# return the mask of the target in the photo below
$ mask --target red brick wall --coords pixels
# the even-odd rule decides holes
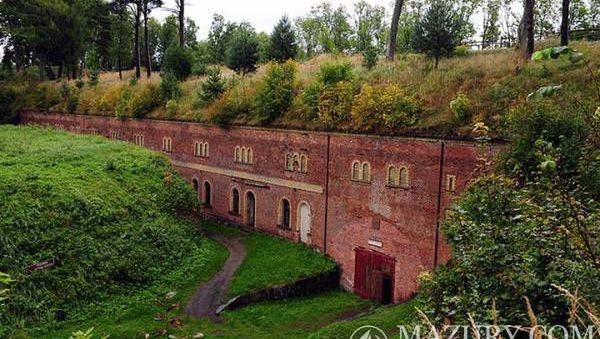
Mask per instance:
[[[246,191],[253,191],[256,197],[256,228],[294,241],[299,241],[298,206],[303,201],[310,205],[312,215],[311,246],[325,252],[336,260],[342,268],[342,287],[352,290],[354,277],[354,249],[361,246],[396,258],[394,300],[399,301],[407,299],[418,289],[416,279],[420,272],[432,269],[436,261],[446,263],[450,254],[441,234],[436,234],[437,225],[452,201],[466,186],[476,166],[479,149],[472,143],[419,139],[348,135],[233,127],[228,129],[200,124],[146,120],[119,120],[111,118],[89,116],[42,114],[26,112],[21,115],[22,123],[50,125],[83,133],[94,130],[107,137],[117,131],[120,140],[131,141],[134,134],[144,134],[144,146],[160,151],[163,137],[172,138],[173,152],[166,154],[173,159],[178,169],[190,182],[196,178],[202,188],[204,181],[210,182],[212,191],[212,207],[203,211],[207,214],[234,223],[243,224]],[[409,185],[405,188],[387,186],[387,170],[389,165],[404,166],[409,169]],[[296,152],[305,154],[309,157],[307,173],[285,171],[285,154]],[[370,183],[351,181],[351,167],[354,160],[370,162],[372,179]],[[283,197],[291,202],[291,231],[278,228],[278,204]],[[254,164],[241,164],[234,162],[234,151],[237,145],[253,148]],[[230,194],[233,187],[239,188],[242,216],[230,214]],[[194,156],[194,141],[209,142],[209,158],[202,158]],[[447,175],[456,176],[456,190],[452,192],[446,190]]]

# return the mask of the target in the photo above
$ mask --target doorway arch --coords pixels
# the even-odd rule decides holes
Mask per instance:
[[[246,192],[245,201],[245,215],[246,225],[254,228],[256,225],[256,197],[253,191],[248,191]]]
[[[303,201],[298,205],[298,227],[300,234],[300,241],[308,245],[311,241],[310,237],[311,233],[312,223],[312,218],[311,207],[307,202]]]

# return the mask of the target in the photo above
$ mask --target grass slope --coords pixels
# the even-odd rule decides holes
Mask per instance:
[[[177,291],[177,296],[172,300],[158,304],[154,301],[169,290],[152,288],[138,293],[126,299],[115,299],[99,306],[116,310],[78,323],[70,323],[56,330],[40,333],[35,337],[53,339],[67,338],[75,331],[94,327],[97,335],[109,335],[113,338],[141,338],[147,333],[152,335],[159,333],[189,338],[197,333],[203,333],[209,338],[215,337],[230,338],[303,338],[325,326],[367,310],[373,306],[371,302],[363,300],[347,292],[333,291],[310,297],[259,303],[237,310],[225,312],[222,317],[224,323],[214,324],[204,319],[191,319],[184,314],[182,307],[200,283],[206,280],[211,267],[227,258],[218,255],[216,259],[211,259],[205,269],[201,269],[202,274],[196,277],[197,272],[189,276],[178,274],[179,278],[172,290]],[[243,269],[236,276],[231,292],[242,293],[257,288],[261,288],[295,280],[306,275],[317,273],[334,267],[334,263],[310,249],[280,239],[257,233],[246,235],[245,243],[248,247],[248,256],[243,265]],[[212,231],[235,236],[245,236],[237,229],[208,221],[203,223],[203,227]],[[180,326],[174,326],[170,322],[179,318]],[[186,267],[189,263],[182,263],[179,267]],[[186,268],[190,272],[195,272],[192,268]],[[178,307],[170,309],[174,303]]]
[[[174,171],[168,160],[161,155],[125,143],[108,141],[100,137],[79,136],[36,127],[0,126],[0,271],[7,272],[15,279],[8,302],[8,312],[0,314],[0,335],[19,319],[25,320],[26,326],[51,326],[56,310],[66,310],[68,319],[78,318],[81,308],[89,305],[91,301],[101,301],[159,283],[183,262],[195,265],[204,257],[214,256],[217,250],[206,242],[194,226],[178,218],[173,212],[178,208],[193,208],[196,202],[193,191]],[[52,258],[59,260],[56,267],[29,273],[26,269],[29,265]],[[205,260],[202,266],[212,266]]]

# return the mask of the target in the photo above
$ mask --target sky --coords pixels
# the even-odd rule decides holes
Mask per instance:
[[[265,32],[270,33],[277,22],[282,16],[286,14],[292,19],[307,14],[312,6],[322,3],[323,0],[217,0],[205,1],[199,0],[186,0],[186,15],[195,21],[199,28],[198,39],[206,39],[214,13],[222,14],[226,20],[235,22],[248,21],[255,27],[258,32]],[[393,0],[367,0],[370,4],[379,5],[386,7],[386,12],[390,17],[393,10]],[[329,0],[336,7],[341,4],[345,5],[349,13],[352,12],[354,3],[359,2],[356,0]],[[161,19],[171,14],[164,9],[160,9],[155,12],[154,16]],[[173,7],[174,0],[165,0],[165,8]]]

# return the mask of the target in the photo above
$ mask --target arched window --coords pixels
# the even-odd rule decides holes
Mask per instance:
[[[291,222],[290,224],[291,217],[291,213],[290,204],[289,200],[285,199],[280,200],[279,215],[279,226],[284,229],[291,229]]]
[[[409,172],[407,168],[406,167],[402,167],[400,170],[399,175],[399,184],[401,187],[408,188],[409,186]]]
[[[209,145],[208,143],[204,143],[204,147],[203,154],[204,157],[209,157]]]
[[[352,171],[351,176],[352,180],[356,180],[356,181],[360,180],[360,163],[357,161],[355,161],[352,166]]]
[[[293,158],[292,154],[286,154],[285,163],[285,169],[289,171],[293,171]]]
[[[300,158],[300,172],[306,173],[307,171],[308,161],[308,157],[305,155],[301,155]]]
[[[364,162],[362,166],[362,181],[369,182],[371,181],[371,177],[370,164],[366,162]]]
[[[390,185],[394,186],[398,185],[398,176],[397,169],[396,167],[392,165],[393,166],[389,166],[388,171],[388,178],[387,182],[389,186]]]
[[[234,161],[237,162],[241,162],[241,150],[239,146],[236,146],[234,156]]]
[[[240,196],[239,191],[237,188],[233,188],[231,194],[231,208],[230,212],[236,215],[240,215]]]
[[[241,162],[243,163],[247,163],[248,157],[247,159],[248,154],[247,156],[247,151],[246,147],[242,147],[241,150]]]
[[[203,204],[205,208],[210,208],[212,205],[212,196],[211,187],[210,183],[206,181],[205,183],[204,181],[204,189]]]
[[[298,153],[295,153],[293,156],[293,170],[295,171],[299,171],[301,166],[300,163],[300,157]]]
[[[248,164],[252,164],[253,162],[253,153],[252,148],[248,148],[247,151],[247,159],[246,163]]]
[[[198,192],[199,188],[199,183],[197,179],[195,178],[192,179],[192,184],[195,192]]]

